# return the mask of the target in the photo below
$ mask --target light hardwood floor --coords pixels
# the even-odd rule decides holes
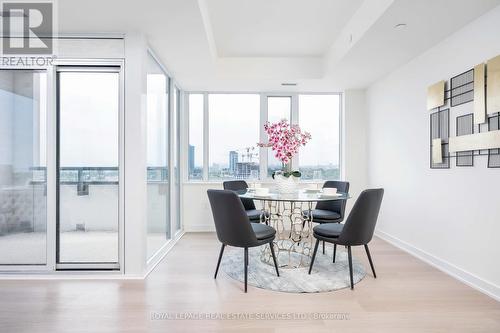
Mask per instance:
[[[242,292],[243,286],[221,272],[215,281],[213,275],[219,248],[215,234],[186,234],[146,280],[50,280],[0,281],[0,332],[168,332],[208,332],[212,331],[235,332],[446,332],[500,332],[500,303],[484,295],[379,239],[372,240],[371,250],[378,276],[375,280],[370,274],[351,290],[347,289],[328,293],[308,294],[291,294],[268,291],[249,286],[247,295]],[[176,320],[158,319],[159,316],[187,313],[239,314],[338,313],[347,314],[347,320],[317,320],[306,318],[291,320],[263,320],[251,319],[229,320]],[[362,247],[354,249],[354,254],[370,270]]]

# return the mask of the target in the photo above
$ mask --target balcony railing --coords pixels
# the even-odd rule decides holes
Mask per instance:
[[[59,174],[59,184],[70,185],[86,184],[91,185],[110,185],[119,183],[119,167],[61,167]],[[167,167],[147,167],[147,183],[164,183],[168,182],[169,171]],[[31,169],[32,175],[30,184],[38,184],[46,182],[46,167],[32,167]]]

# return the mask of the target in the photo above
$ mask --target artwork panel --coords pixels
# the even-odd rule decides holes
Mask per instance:
[[[445,104],[445,80],[438,82],[428,87],[427,96],[427,109],[430,110],[436,108]]]
[[[449,150],[451,153],[465,151],[469,151],[485,149],[493,149],[500,148],[500,130],[493,131],[473,134],[454,137],[449,137]]]
[[[442,152],[442,140],[439,138],[432,140],[432,163],[437,164],[443,163]]]
[[[498,56],[487,61],[487,92],[486,94],[487,98],[487,113],[490,114],[500,112],[500,56]]]
[[[474,103],[473,101],[474,109],[474,124],[482,124],[486,122],[486,110],[485,87],[485,63],[478,65],[474,67]]]

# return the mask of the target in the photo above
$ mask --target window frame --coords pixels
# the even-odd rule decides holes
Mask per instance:
[[[57,92],[55,100],[56,134],[56,149],[55,170],[56,174],[55,189],[55,196],[56,200],[55,211],[55,223],[56,227],[55,242],[55,266],[56,270],[88,269],[88,270],[97,269],[120,270],[124,264],[124,250],[123,246],[124,228],[124,190],[125,186],[124,171],[124,101],[124,63],[120,61],[110,61],[104,65],[94,65],[85,63],[71,64],[60,63],[55,67],[54,82]],[[60,226],[61,204],[60,177],[61,165],[61,151],[60,147],[61,135],[61,110],[60,99],[61,73],[114,73],[118,74],[118,115],[117,122],[118,138],[117,136],[118,152],[117,160],[118,168],[118,177],[117,220],[118,236],[117,262],[72,261],[62,261],[60,257],[61,249],[61,235],[59,230]]]
[[[329,93],[307,92],[302,92],[297,94],[297,98],[296,103],[297,108],[296,113],[297,121],[299,121],[299,112],[300,114],[299,105],[299,95],[329,95],[338,96],[339,118],[339,180],[345,180],[344,165],[344,124],[344,110],[343,106],[344,104],[343,100],[344,96],[343,93]],[[294,167],[298,169],[300,168],[300,152],[295,158],[295,163]],[[314,182],[314,180],[309,180],[305,182]],[[332,180],[328,179],[322,178],[322,180]]]
[[[207,150],[207,160],[204,154],[204,175],[206,168],[207,178],[205,178],[208,182],[215,183],[222,181],[229,180],[234,180],[233,178],[221,179],[220,180],[210,179],[210,173],[209,175],[210,167],[210,154],[209,150],[210,140],[210,116],[209,99],[210,95],[252,95],[259,96],[259,129],[258,138],[259,142],[262,142],[261,136],[263,131],[260,130],[261,125],[262,113],[262,97],[260,93],[256,93],[242,92],[244,93],[236,92],[227,93],[225,92],[211,92],[204,95],[204,108],[206,119],[206,131],[204,127],[204,132],[207,132],[206,140],[204,140],[204,146]],[[260,162],[261,150],[266,148],[259,148],[259,180],[260,178],[261,169]],[[207,148],[205,142],[209,143]],[[204,118],[204,126],[205,126],[205,116]]]
[[[162,62],[151,46],[147,46],[147,52],[159,66],[167,78],[168,90],[167,89],[168,97],[167,103],[168,111],[168,133],[167,137],[168,141],[167,147],[168,151],[167,157],[169,166],[168,179],[169,184],[168,188],[169,196],[169,208],[168,219],[170,220],[169,229],[170,237],[154,255],[146,259],[146,265],[149,270],[157,264],[163,257],[165,253],[177,242],[184,232],[183,214],[179,211],[175,217],[175,206],[183,207],[183,189],[184,179],[188,177],[188,173],[184,171],[187,166],[187,154],[187,149],[183,149],[189,145],[189,140],[183,135],[186,133],[184,123],[188,119],[184,110],[188,110],[189,105],[186,100],[189,95],[181,84]],[[178,148],[177,155],[179,162],[179,194],[175,194],[176,189],[174,183],[174,178],[173,167],[175,162],[174,149]],[[179,100],[177,101],[178,105],[177,123],[179,123],[177,133],[174,130],[174,113],[176,110],[173,95],[177,88]],[[180,229],[175,229],[175,219],[180,219]],[[179,202],[175,203],[175,196],[179,197]],[[177,139],[177,145],[173,144]]]
[[[190,94],[198,94],[203,95],[203,155],[203,175],[202,179],[189,179],[189,173],[187,169],[182,178],[183,183],[196,183],[200,184],[207,183],[220,183],[224,180],[210,180],[208,176],[209,151],[210,147],[209,136],[209,115],[208,96],[211,94],[256,94],[260,95],[260,118],[259,139],[262,143],[268,138],[263,128],[263,126],[268,117],[268,110],[267,97],[291,97],[291,113],[290,124],[300,124],[299,113],[299,95],[332,95],[339,96],[339,121],[340,125],[339,136],[339,159],[340,179],[344,179],[344,115],[343,100],[344,96],[342,92],[309,92],[305,91],[295,92],[267,92],[245,91],[185,91],[184,97],[185,109],[185,115],[182,124],[185,138],[189,138],[189,118],[190,114],[189,101]],[[259,153],[259,181],[266,182],[271,182],[271,177],[267,176],[268,165],[267,148],[260,148]],[[299,166],[300,151],[292,160],[292,168],[296,170]],[[189,143],[188,140],[182,145],[183,156],[188,156]],[[304,182],[315,182],[317,181],[308,180]],[[183,165],[187,165],[187,158]]]
[[[175,148],[173,145],[173,136],[172,132],[174,124],[172,124],[173,99],[172,90],[173,81],[171,76],[151,49],[147,49],[147,61],[152,61],[157,68],[165,78],[165,91],[163,92],[166,96],[165,107],[166,114],[164,128],[167,132],[165,136],[165,149],[163,152],[165,159],[167,176],[166,178],[167,186],[166,190],[168,194],[165,199],[166,211],[164,222],[165,226],[165,238],[161,246],[149,253],[148,235],[149,231],[146,232],[146,250],[147,264],[149,265],[168,243],[170,243],[173,237],[173,228],[172,224],[173,216],[172,206],[173,200],[172,196],[173,190],[172,177],[172,167],[173,155]],[[149,93],[148,86],[148,82],[146,82],[146,118],[149,118],[148,97]],[[146,208],[146,227],[149,228],[150,218],[149,213],[148,202]],[[149,168],[148,163],[148,153],[146,147],[146,170]],[[148,120],[146,121],[146,138],[149,134]],[[146,65],[146,81],[148,81],[149,69]],[[148,176],[146,173],[146,184],[148,184]],[[146,201],[150,199],[147,196]]]

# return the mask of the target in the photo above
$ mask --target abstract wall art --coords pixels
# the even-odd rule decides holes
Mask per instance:
[[[474,167],[474,156],[488,156],[487,168],[500,168],[500,56],[497,56],[466,71],[453,77],[449,81],[440,81],[429,86],[427,92],[427,108],[431,111],[430,118],[430,168],[435,169],[450,169],[450,159],[455,159],[456,167]],[[450,117],[454,117],[455,121],[450,122]],[[456,134],[450,137],[450,132]]]

